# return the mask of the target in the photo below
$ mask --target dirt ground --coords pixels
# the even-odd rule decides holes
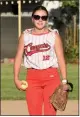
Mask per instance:
[[[8,101],[4,100],[6,101],[1,101],[1,115],[29,115],[27,106],[26,101],[22,100],[9,101],[11,100]],[[68,101],[65,111],[60,112],[59,110],[57,113],[57,115],[73,115],[78,116],[79,115],[78,110],[78,100],[68,100]]]

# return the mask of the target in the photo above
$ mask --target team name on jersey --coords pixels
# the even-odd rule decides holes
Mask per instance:
[[[34,43],[29,43],[28,45],[24,46],[24,52],[26,56],[31,56],[33,54],[40,52],[48,51],[51,47],[48,43],[41,44],[35,45],[32,44]]]

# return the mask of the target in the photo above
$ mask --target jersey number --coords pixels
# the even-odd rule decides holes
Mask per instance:
[[[50,56],[48,55],[44,56],[46,55],[43,55],[43,62],[45,60],[49,60],[50,58]]]

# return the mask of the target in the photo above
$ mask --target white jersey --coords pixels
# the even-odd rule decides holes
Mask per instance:
[[[45,34],[37,35],[29,33],[31,32],[31,29],[28,29],[24,31],[24,66],[27,68],[43,69],[45,69],[51,67],[58,67],[58,63],[56,55],[54,48],[55,40],[55,31],[59,32],[55,29],[53,30],[50,29],[51,31]]]

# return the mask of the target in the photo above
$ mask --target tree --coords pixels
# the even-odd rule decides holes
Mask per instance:
[[[70,6],[77,7],[79,6],[79,0],[61,0],[63,4],[62,6],[64,7],[68,5]]]

